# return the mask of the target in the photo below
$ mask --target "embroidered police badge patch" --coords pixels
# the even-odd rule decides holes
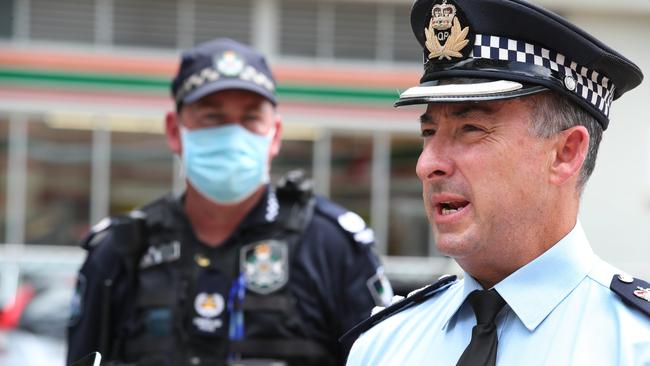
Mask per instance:
[[[200,331],[208,333],[214,333],[215,331],[223,326],[223,320],[217,317],[222,313],[225,308],[225,302],[223,296],[218,293],[210,293],[202,292],[195,297],[194,304],[194,309],[199,316],[193,319],[193,323]]]
[[[247,289],[253,292],[264,295],[271,293],[280,289],[288,282],[289,263],[288,243],[276,240],[265,240],[244,246],[241,250],[240,255],[240,271],[244,274]]]
[[[461,9],[451,2],[449,4],[447,0],[442,0],[442,2],[435,2],[431,11],[431,16],[428,27],[424,28],[424,32],[426,40],[425,44],[429,53],[425,59],[438,61],[443,60],[450,61],[454,58],[467,58],[473,46],[469,40],[474,38],[469,36],[470,28],[467,24],[467,21]]]
[[[190,316],[188,320],[191,321],[190,332],[198,335],[210,337],[223,337],[227,335],[228,329],[228,313],[226,310],[226,301],[230,288],[229,278],[217,270],[206,268],[202,268],[197,272],[196,283],[196,289],[192,295],[192,306],[188,308]]]

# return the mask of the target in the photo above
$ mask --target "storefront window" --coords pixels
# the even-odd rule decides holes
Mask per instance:
[[[313,177],[312,170],[313,140],[301,139],[289,139],[285,138],[282,142],[281,150],[277,157],[273,160],[271,172],[272,181],[276,181],[286,173],[292,170],[299,169],[305,172],[306,177],[311,178]]]
[[[150,132],[123,132],[113,130],[111,136],[110,198],[109,210],[111,215],[119,215],[154,200],[159,197],[171,192],[173,179],[173,162],[174,156],[168,147],[166,138],[163,132],[157,128]],[[141,123],[156,123],[149,121],[145,121]]]
[[[9,142],[8,133],[8,127],[9,124],[7,116],[0,116],[0,242],[6,242],[6,223],[7,219],[6,215],[7,207],[7,197],[6,199],[8,173],[7,175],[8,153],[8,140]]]
[[[434,247],[430,241],[430,226],[427,219],[422,200],[422,185],[415,172],[417,160],[421,150],[422,143],[420,138],[403,135],[394,135],[391,141],[391,167],[389,228],[388,255],[403,256],[422,256],[437,255]]]
[[[372,136],[368,134],[357,134],[347,131],[345,132],[334,132],[332,136],[331,153],[331,169],[330,196],[333,201],[361,215],[366,222],[370,223],[371,191],[372,147]]]
[[[26,243],[70,245],[76,244],[88,227],[89,207],[89,197],[91,177],[92,136],[91,130],[66,128],[52,123],[42,116],[31,118],[28,125],[27,180],[25,231]]]

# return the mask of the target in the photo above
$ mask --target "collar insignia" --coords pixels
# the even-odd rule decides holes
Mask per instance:
[[[447,3],[447,0],[442,0],[442,3],[435,3],[431,11],[431,16],[428,27],[424,29],[426,40],[425,45],[429,52],[428,59],[449,60],[453,58],[462,58],[467,56],[471,47],[467,47],[469,43],[469,26],[462,27],[460,17],[465,18],[460,10],[457,10],[455,5]]]

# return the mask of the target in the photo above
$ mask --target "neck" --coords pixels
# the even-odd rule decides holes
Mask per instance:
[[[546,205],[545,209],[535,210],[535,214],[531,216],[530,220],[511,225],[514,229],[510,231],[508,235],[485,247],[485,252],[463,258],[456,258],[457,263],[469,274],[473,277],[486,289],[491,288],[516,271],[539,257],[565,237],[576,226],[579,201],[575,196],[571,197],[566,196],[547,200],[554,203]]]
[[[230,205],[217,203],[206,198],[192,187],[188,181],[184,207],[185,211],[196,236],[205,244],[212,247],[216,247],[222,244],[235,230],[238,226],[258,202],[261,198],[265,190],[265,186],[261,186],[250,196],[244,200],[238,203]]]

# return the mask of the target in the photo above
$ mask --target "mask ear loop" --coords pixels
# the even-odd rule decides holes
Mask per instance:
[[[275,126],[276,125],[273,125],[270,130],[267,134],[266,137],[270,139],[271,140],[273,139],[275,134],[277,130]]]
[[[186,188],[186,169],[181,156],[178,154],[173,154],[174,164],[174,172],[172,177],[173,179],[173,192],[177,193],[184,192]]]

